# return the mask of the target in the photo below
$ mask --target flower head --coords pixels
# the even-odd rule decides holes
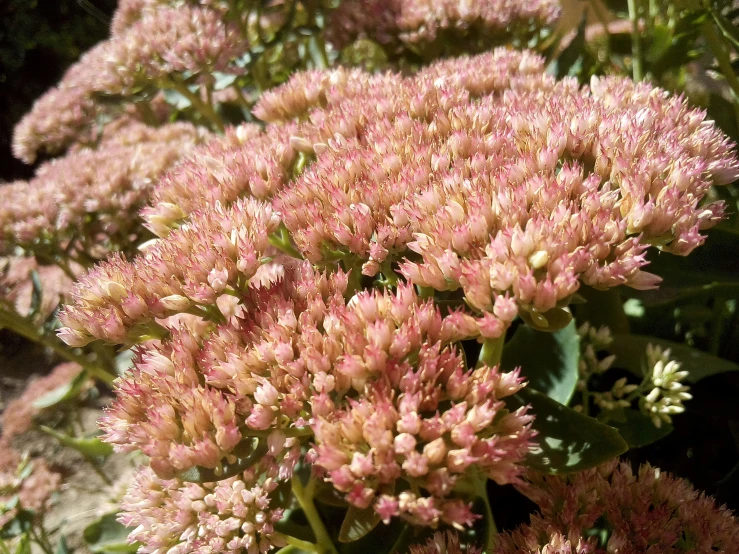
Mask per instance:
[[[634,554],[654,551],[675,553],[732,551],[739,542],[739,523],[728,509],[716,506],[714,500],[697,491],[686,481],[672,476],[646,464],[635,473],[628,464],[613,461],[593,469],[565,477],[530,475],[530,484],[522,488],[523,492],[539,505],[542,517],[532,518],[531,529],[524,527],[520,531],[523,536],[541,536],[545,533],[560,533],[575,544],[598,522],[607,526],[611,532],[601,552],[620,552],[626,554]]]
[[[417,0],[373,0],[367,1],[349,0],[343,2],[330,16],[327,31],[329,41],[337,48],[342,48],[359,38],[372,38],[381,44],[392,54],[398,54],[404,50],[423,55],[426,51],[460,53],[466,51],[479,51],[510,40],[512,36],[519,35],[535,34],[543,28],[553,26],[560,14],[559,3],[555,0],[538,0],[531,2],[506,2],[499,0],[480,0],[475,2],[455,0],[439,0],[432,2]]]
[[[189,552],[244,552],[248,554],[266,553],[284,544],[275,533],[275,524],[282,518],[283,510],[273,506],[270,496],[279,485],[275,463],[267,459],[256,466],[236,476],[221,481],[198,484],[175,480],[162,480],[149,468],[145,467],[135,476],[133,484],[121,504],[122,512],[119,518],[124,525],[134,528],[127,540],[141,543],[140,553],[169,552],[183,554]]]

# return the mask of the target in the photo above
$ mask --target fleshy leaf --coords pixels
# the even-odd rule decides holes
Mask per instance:
[[[630,448],[635,448],[645,446],[653,443],[663,438],[672,432],[672,426],[663,422],[659,428],[654,425],[650,417],[637,410],[631,409],[621,409],[617,418],[609,418],[607,413],[600,416],[600,420],[616,428],[624,439],[628,444]]]
[[[137,551],[139,546],[138,543],[129,544],[127,540],[130,530],[117,521],[117,513],[110,513],[103,516],[85,528],[83,532],[83,537],[90,551],[96,554],[133,553]]]
[[[510,410],[527,404],[531,405],[531,411],[536,417],[533,426],[539,433],[536,439],[537,444],[525,461],[526,465],[542,473],[559,474],[573,473],[594,467],[623,453],[628,449],[628,445],[616,429],[569,408],[537,391],[528,387],[505,399]]]
[[[690,383],[695,383],[709,376],[732,371],[739,371],[739,365],[735,363],[706,353],[683,344],[647,336],[635,335],[614,335],[614,339],[608,350],[617,356],[615,365],[630,371],[640,377],[644,376],[642,365],[647,345],[651,343],[671,351],[671,357],[681,363],[681,370],[687,371],[688,375],[684,380]]]
[[[67,383],[43,395],[33,402],[33,407],[37,409],[45,409],[67,401],[75,399],[80,395],[87,385],[89,380],[89,374],[83,369],[72,379]]]
[[[357,508],[353,506],[350,506],[343,521],[339,534],[339,541],[343,543],[347,543],[356,541],[362,538],[372,531],[380,522],[381,518],[372,507],[364,509]]]
[[[567,404],[574,393],[578,377],[578,365],[580,353],[580,340],[573,320],[567,327],[553,333],[538,331],[527,325],[520,325],[512,338],[505,346],[501,364],[507,371],[521,365],[523,375],[528,379],[529,386],[563,404]]]
[[[67,435],[45,426],[39,426],[40,430],[58,440],[62,445],[73,449],[79,452],[85,456],[97,457],[110,455],[113,451],[113,447],[109,444],[101,441],[100,438],[95,437],[91,438],[78,438]]]

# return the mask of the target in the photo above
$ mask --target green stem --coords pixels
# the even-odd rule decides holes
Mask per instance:
[[[317,541],[315,552],[319,554],[339,554],[332,541],[328,532],[316,509],[313,498],[318,481],[316,477],[311,477],[307,485],[304,488],[298,475],[294,475],[292,479],[292,490],[295,497],[303,511],[312,529]]]
[[[112,385],[116,376],[110,373],[96,364],[91,362],[84,356],[76,353],[55,336],[43,334],[29,321],[18,314],[3,307],[0,310],[0,327],[6,327],[17,333],[27,339],[40,344],[49,348],[59,355],[67,360],[78,364],[88,371],[91,376],[101,381],[107,385]]]
[[[0,539],[0,554],[10,554],[10,551],[6,545],[5,541],[2,539]]]
[[[203,101],[198,95],[191,91],[185,83],[179,80],[173,79],[167,83],[178,92],[187,98],[195,109],[202,115],[211,122],[215,129],[222,133],[224,130],[224,122],[211,105]]]
[[[275,535],[282,538],[288,545],[277,552],[276,554],[286,554],[298,552],[298,551],[319,553],[322,552],[320,545],[308,541],[304,541],[290,535],[287,535],[283,533],[276,533]]]
[[[268,237],[270,244],[287,255],[297,259],[303,259],[303,257],[299,250],[293,244],[292,239],[288,230],[282,222],[278,229]]]
[[[484,365],[491,367],[498,365],[501,361],[505,339],[505,333],[496,339],[485,339],[480,352],[477,365],[478,368]]]
[[[90,456],[87,455],[83,455],[85,459],[90,465],[95,473],[103,480],[106,485],[111,486],[113,485],[113,483],[110,478],[109,478],[98,464],[96,460]]]
[[[642,51],[642,47],[639,29],[639,15],[636,0],[627,0],[629,16],[632,26],[631,38],[632,48],[632,72],[634,81],[641,81],[643,78]]]
[[[34,542],[42,549],[45,554],[53,554],[53,549],[50,544],[47,544],[39,535],[35,529],[35,526],[30,529],[31,536]]]
[[[326,51],[325,43],[321,37],[317,35],[313,35],[309,38],[308,47],[311,57],[311,59],[316,67],[323,70],[328,69],[329,65],[330,65]]]

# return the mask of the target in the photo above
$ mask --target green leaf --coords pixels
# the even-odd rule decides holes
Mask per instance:
[[[379,523],[381,519],[374,509],[370,508],[362,509],[350,506],[342,523],[339,534],[339,542],[346,543],[357,541],[371,532]]]
[[[578,377],[578,365],[580,354],[580,340],[573,320],[567,327],[552,333],[538,331],[526,325],[519,326],[514,335],[503,349],[502,367],[509,370],[521,365],[523,374],[528,378],[529,386],[563,404],[567,404],[574,393]]]
[[[527,387],[511,397],[506,398],[506,403],[511,410],[527,404],[531,405],[531,413],[536,416],[532,427],[539,433],[535,440],[538,444],[525,461],[526,465],[540,472],[552,474],[560,474],[573,473],[594,467],[623,453],[628,449],[628,445],[615,428],[599,422],[595,419],[577,412],[534,390]]]
[[[29,317],[33,317],[38,313],[41,306],[43,296],[41,283],[38,272],[34,269],[30,274],[32,286],[31,302],[29,312]]]
[[[268,451],[267,439],[261,438],[258,439],[254,438],[241,443],[242,448],[242,452],[235,452],[239,457],[232,463],[223,460],[220,471],[213,469],[195,466],[179,474],[178,477],[184,481],[199,483],[214,482],[220,481],[241,473],[260,461]]]
[[[98,457],[111,455],[114,449],[110,444],[102,442],[99,438],[78,438],[67,435],[45,426],[39,426],[40,430],[58,440],[62,445],[73,449],[79,452],[85,456]]]
[[[23,534],[21,537],[16,548],[15,554],[31,554],[32,550],[31,549],[31,543],[30,538],[28,534]]]
[[[85,370],[81,370],[71,381],[41,396],[33,403],[33,407],[37,409],[45,409],[70,400],[76,399],[83,392],[89,381],[89,376]]]
[[[72,550],[68,547],[65,536],[62,535],[59,540],[56,552],[56,554],[72,554]]]
[[[603,413],[599,416],[599,420],[616,428],[624,439],[628,444],[630,448],[642,447],[653,443],[663,438],[672,432],[672,426],[663,422],[659,428],[654,425],[650,417],[637,410],[631,409],[621,409],[616,417],[610,417],[609,413]]]
[[[569,311],[562,308],[555,308],[543,313],[542,312],[522,310],[519,313],[522,320],[528,325],[540,331],[553,332],[564,328],[572,321],[573,317]]]
[[[139,547],[138,543],[128,544],[127,539],[130,531],[116,519],[117,514],[111,513],[103,516],[86,527],[83,532],[83,537],[90,551],[96,554],[135,553]]]
[[[224,89],[232,85],[236,80],[238,76],[235,74],[228,74],[220,72],[214,72],[213,76],[215,80],[213,88],[214,91],[219,91]]]
[[[7,522],[0,530],[0,539],[3,540],[12,539],[28,532],[32,527],[34,519],[34,514],[27,510],[21,509],[16,514],[13,519]]]
[[[695,383],[709,376],[739,370],[739,364],[717,357],[683,344],[647,336],[637,335],[614,335],[612,344],[608,348],[616,357],[615,365],[630,371],[640,377],[644,376],[642,365],[648,344],[651,343],[671,350],[671,357],[682,364],[681,370],[689,371],[685,381]]]
[[[179,92],[175,90],[170,89],[166,89],[162,91],[165,101],[172,106],[177,110],[183,110],[189,108],[191,105],[191,101],[185,96]]]
[[[554,74],[557,78],[561,78],[570,75],[576,74],[577,62],[582,60],[586,45],[586,38],[585,31],[587,24],[587,15],[583,14],[575,36],[570,42],[552,62],[550,65],[549,71]]]

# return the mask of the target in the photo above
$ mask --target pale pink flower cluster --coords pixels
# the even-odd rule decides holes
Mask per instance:
[[[157,178],[181,156],[206,137],[207,133],[188,123],[175,123],[152,128],[136,121],[120,127],[116,136],[106,136],[98,149],[78,149],[41,166],[32,180],[3,186],[3,203],[0,209],[0,250],[9,253],[17,246],[43,255],[53,250],[54,245],[75,255],[82,252],[81,262],[102,258],[113,248],[127,248],[134,235],[141,234],[141,225],[133,214],[148,198],[148,193]]]
[[[515,89],[475,100],[447,80],[419,78],[405,82],[411,98],[410,109],[392,118],[378,117],[356,137],[336,136],[321,146],[317,161],[278,194],[274,203],[302,254],[316,265],[343,259],[348,266],[362,265],[364,274],[372,276],[398,262],[400,273],[413,283],[443,291],[462,290],[469,305],[480,311],[494,312],[498,297],[510,297],[544,327],[548,323],[542,314],[562,305],[583,283],[602,289],[624,284],[639,289],[655,287],[660,278],[640,270],[646,264],[645,251],[650,245],[685,256],[705,239],[700,233],[721,218],[723,203],[701,204],[710,186],[724,184],[739,176],[739,164],[728,140],[699,110],[689,109],[684,99],[622,79],[593,79],[591,87],[580,88],[571,80],[532,90]],[[515,313],[496,316],[504,321]],[[371,106],[381,106],[373,96]]]
[[[86,142],[95,134],[91,128],[100,113],[106,110],[95,98],[101,95],[130,95],[152,87],[165,88],[174,86],[172,81],[183,80],[185,74],[210,74],[215,71],[228,71],[231,61],[248,49],[248,43],[235,26],[222,20],[222,14],[210,9],[185,5],[174,8],[163,7],[150,11],[124,31],[99,44],[87,52],[65,75],[58,85],[36,101],[33,108],[16,127],[13,143],[14,156],[29,163],[33,162],[39,153],[56,154],[78,141]]]
[[[281,460],[281,477],[286,478],[309,440],[315,444],[305,459],[354,506],[373,507],[386,522],[397,515],[419,525],[437,526],[441,521],[465,527],[477,519],[466,502],[454,492],[455,485],[473,465],[500,483],[515,482],[534,433],[525,407],[509,414],[501,400],[524,386],[517,372],[503,374],[496,368],[467,369],[462,354],[448,345],[457,333],[430,301],[421,302],[411,286],[400,286],[396,292],[361,292],[344,301],[349,276],[339,271],[327,278],[303,262],[287,267],[281,280],[239,292],[240,302],[230,319],[201,337],[183,327],[172,329],[170,338],[141,348],[131,373],[118,383],[117,399],[102,423],[106,439],[122,451],[140,450],[151,458],[151,468],[167,479],[197,466],[219,470],[226,464],[235,464],[243,453],[262,450]],[[393,493],[400,479],[417,484],[413,491]]]
[[[61,477],[58,473],[51,471],[43,459],[24,460],[19,453],[9,446],[9,441],[2,437],[0,441],[0,509],[0,529],[9,522],[17,515],[20,509],[30,510],[40,517],[49,507],[52,493],[60,487]],[[23,479],[20,471],[27,464],[32,464],[32,470],[30,474]],[[10,502],[17,495],[17,502]]]
[[[217,203],[196,213],[186,225],[147,248],[144,253],[129,263],[116,254],[81,277],[72,290],[73,304],[66,306],[59,317],[65,326],[58,335],[71,346],[82,346],[96,339],[117,343],[135,342],[149,331],[145,326],[155,318],[163,318],[192,309],[197,310],[199,303],[209,308],[225,290],[244,287],[266,261],[263,257],[269,247],[268,236],[279,226],[279,219],[270,206],[253,199],[244,199],[225,209]]]
[[[324,470],[327,478],[354,507],[365,508],[371,506],[387,524],[393,517],[400,517],[416,525],[435,527],[441,522],[462,527],[471,525],[477,517],[466,502],[452,495],[456,484],[472,467],[501,484],[515,482],[520,469],[519,464],[528,452],[532,435],[529,425],[534,418],[523,408],[510,414],[501,400],[524,387],[517,372],[505,374],[486,366],[473,370],[466,370],[462,354],[444,347],[431,336],[421,334],[421,344],[397,360],[389,357],[381,377],[367,387],[361,396],[320,416],[315,423],[315,465]],[[375,342],[385,336],[392,356],[395,344],[402,345],[403,327],[392,333],[393,319],[378,310],[377,301],[381,295],[360,294],[356,299],[372,311],[360,315],[368,318],[367,326],[378,331]],[[357,372],[355,357],[345,356],[340,370]],[[399,479],[412,484],[410,491],[396,492],[396,483]],[[380,345],[369,344],[370,351]]]
[[[134,528],[128,539],[131,543],[138,541],[141,545],[138,551],[143,554],[166,552],[170,554],[182,554],[194,552],[212,552],[257,554],[271,551],[274,546],[284,546],[284,542],[275,532],[275,524],[282,518],[283,510],[272,505],[270,496],[279,484],[275,462],[267,458],[256,466],[239,475],[213,483],[184,483],[179,480],[162,480],[148,466],[139,471],[121,504],[122,512],[119,520],[125,525]]]
[[[421,55],[435,55],[472,49],[483,50],[491,46],[509,41],[512,37],[534,35],[544,28],[553,27],[562,12],[558,0],[534,0],[527,2],[504,0],[344,0],[330,16],[327,27],[327,38],[338,50],[361,38],[371,38],[384,46],[394,55],[406,50]]]
[[[530,526],[524,526],[512,534],[501,538],[500,554],[517,553],[536,546],[536,536],[541,540],[559,533],[573,545],[580,544],[578,552],[641,554],[648,552],[677,554],[682,553],[734,552],[739,541],[739,522],[728,509],[716,506],[715,501],[696,490],[685,480],[674,477],[646,464],[634,473],[629,464],[613,461],[593,469],[564,477],[532,475],[529,484],[521,488],[523,492],[539,505],[541,515],[533,516]],[[606,544],[596,547],[594,541],[585,539],[589,530],[604,524],[610,531]],[[540,548],[547,542],[538,542]]]
[[[0,417],[0,425],[2,429],[2,440],[10,440],[31,428],[34,419],[43,411],[33,404],[46,394],[59,388],[71,382],[83,370],[77,363],[64,363],[54,367],[49,375],[31,381],[20,397],[8,403]],[[81,388],[80,395],[92,386],[91,380],[87,386]]]
[[[185,217],[203,206],[218,201],[228,205],[244,195],[267,201],[291,179],[293,166],[298,154],[290,144],[290,137],[294,134],[296,125],[271,125],[263,132],[256,124],[244,124],[234,128],[228,128],[224,136],[215,137],[201,147],[197,148],[163,175],[151,193],[150,205],[141,211],[141,216],[146,222],[148,228],[158,236],[164,237]]]
[[[498,49],[490,53],[440,62],[425,69],[414,78],[404,79],[398,74],[389,73],[374,75],[358,70],[337,69],[299,73],[285,84],[263,94],[254,109],[255,115],[269,123],[263,133],[254,125],[242,125],[198,150],[167,174],[154,190],[151,206],[141,213],[156,234],[163,236],[181,219],[205,202],[219,201],[227,203],[245,195],[268,199],[285,187],[325,149],[325,143],[336,137],[357,138],[378,120],[391,120],[428,101],[415,83],[415,79],[448,83],[448,88],[466,90],[475,96],[498,93],[509,88],[529,89],[552,85],[553,79],[544,74],[543,59],[529,52]]]
[[[424,544],[412,545],[408,554],[481,554],[481,549],[468,546],[464,551],[460,543],[459,537],[455,532],[448,531],[445,533],[437,532]]]
[[[530,526],[523,526],[516,529],[509,534],[500,536],[495,548],[490,554],[606,554],[596,548],[596,538],[580,538],[571,540],[561,533],[557,532],[554,528],[541,523],[539,516],[534,515]]]
[[[241,303],[227,324],[212,329],[205,340],[183,326],[173,328],[171,338],[157,346],[139,350],[132,373],[118,383],[117,399],[102,422],[107,441],[124,451],[139,449],[151,458],[151,465],[161,476],[170,477],[196,465],[216,469],[247,437],[264,435],[276,456],[284,447],[292,447],[294,440],[277,431],[272,435],[272,428],[294,433],[302,417],[304,428],[310,419],[312,380],[335,381],[335,377],[326,375],[332,362],[341,352],[335,339],[322,338],[318,329],[330,304],[344,305],[342,294],[346,286],[346,277],[336,273],[331,279],[313,273],[306,264],[288,271],[291,277],[261,287],[251,288],[241,295]]]

